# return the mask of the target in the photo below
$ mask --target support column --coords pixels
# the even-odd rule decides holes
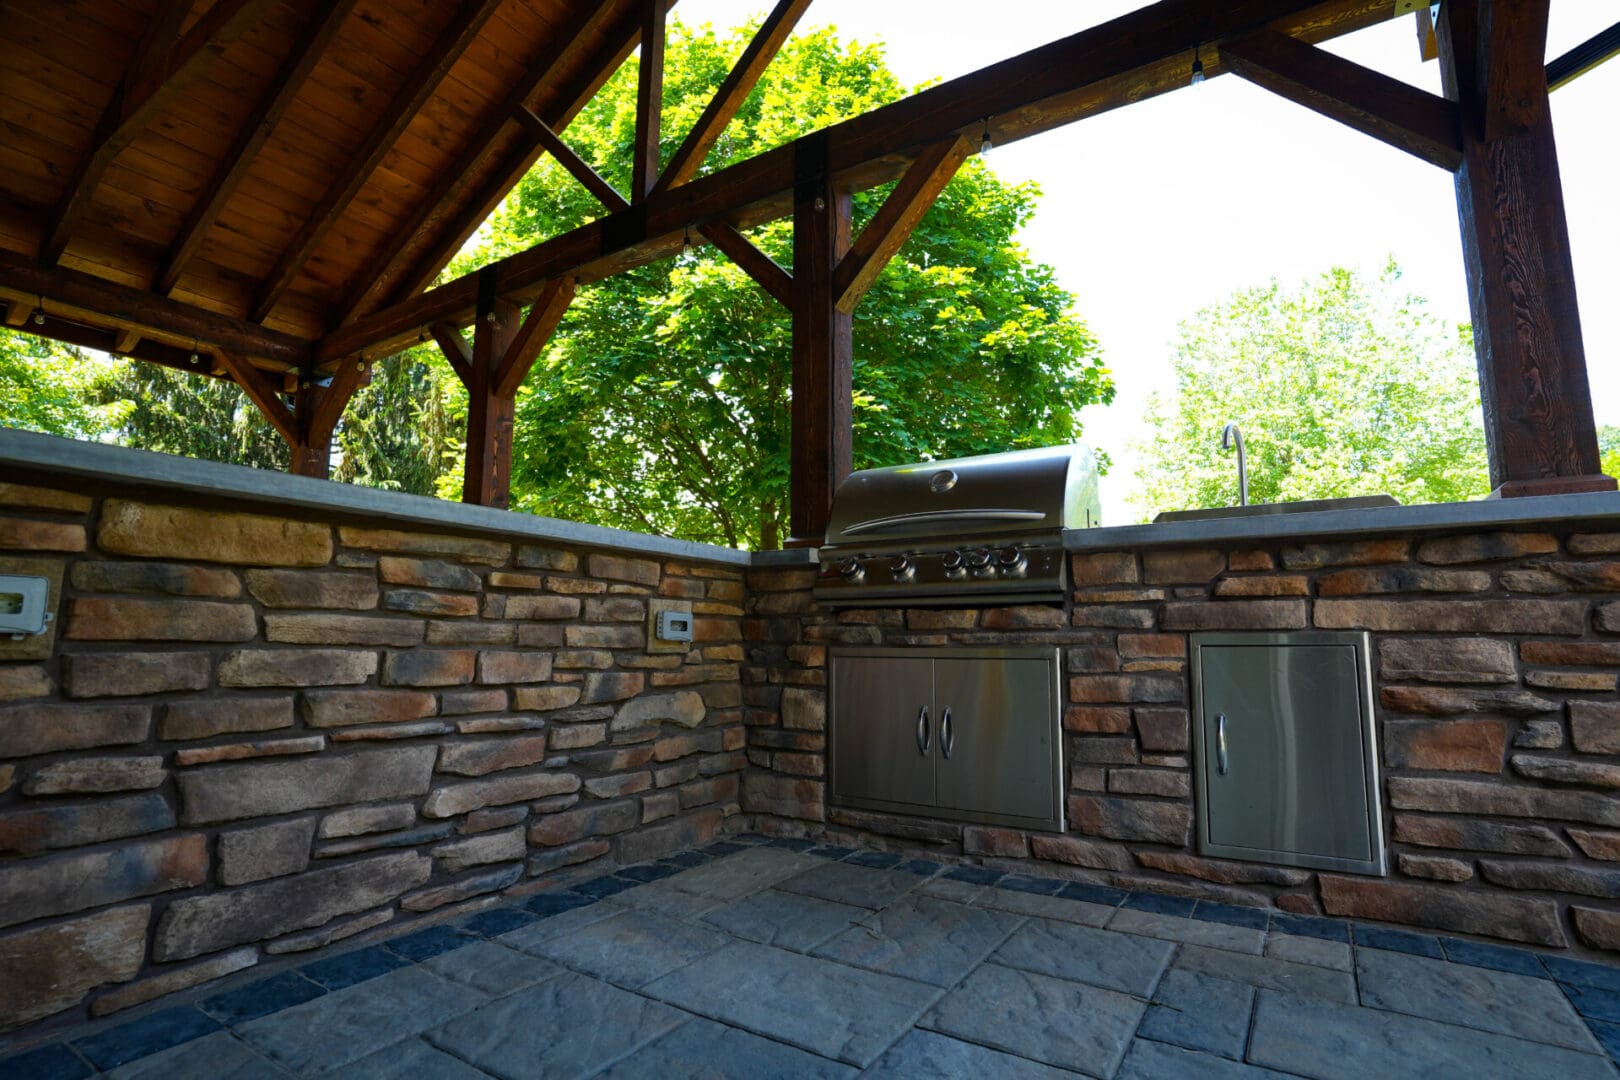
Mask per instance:
[[[509,504],[511,464],[515,398],[497,393],[497,371],[522,323],[522,310],[493,296],[494,277],[487,273],[482,276],[468,391],[469,400],[463,501],[505,509]]]
[[[850,245],[851,198],[848,192],[835,187],[820,170],[796,186],[794,217],[794,281],[792,393],[790,539],[787,546],[813,546],[824,538],[835,488],[852,470],[852,315],[838,311],[834,272]]]
[[[1464,158],[1456,173],[1456,190],[1481,386],[1492,485],[1501,497],[1616,489],[1616,481],[1601,474],[1563,201],[1544,70],[1547,0],[1448,0],[1441,8],[1440,57],[1447,96],[1459,104]]]

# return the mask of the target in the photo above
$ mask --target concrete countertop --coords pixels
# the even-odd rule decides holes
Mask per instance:
[[[1220,545],[1399,535],[1441,531],[1509,529],[1528,530],[1538,526],[1597,530],[1620,529],[1620,491],[1503,499],[1484,499],[1470,502],[1270,514],[1064,531],[1064,548],[1073,551],[1127,550],[1171,546]]]

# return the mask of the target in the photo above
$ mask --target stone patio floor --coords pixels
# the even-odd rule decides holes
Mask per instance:
[[[762,837],[745,837],[683,854],[276,973],[213,987],[130,1020],[106,1020],[0,1062],[5,1080],[93,1077],[235,1080],[327,1074],[356,1080],[573,1077],[1061,1077],[1131,1078],[1224,1077],[1616,1077],[1611,1057],[1620,1054],[1620,967],[1396,929],[1223,905]]]

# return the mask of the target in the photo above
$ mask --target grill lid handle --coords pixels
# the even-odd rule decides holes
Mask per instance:
[[[843,530],[843,535],[848,536],[864,533],[885,531],[910,526],[977,521],[1002,522],[1039,522],[1046,519],[1047,514],[1042,511],[1006,508],[940,510],[870,519],[850,525]]]

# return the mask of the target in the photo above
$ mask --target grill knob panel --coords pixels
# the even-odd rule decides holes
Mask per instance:
[[[892,578],[897,582],[909,583],[915,580],[917,571],[915,565],[909,556],[901,554],[894,557],[889,564],[889,568]]]
[[[996,576],[996,569],[993,553],[990,548],[977,548],[967,556],[967,564],[975,578],[991,578]]]
[[[967,558],[961,550],[951,550],[943,553],[940,558],[942,569],[948,578],[961,578],[967,574]]]
[[[844,580],[852,584],[859,584],[865,579],[865,569],[858,558],[852,556],[842,559],[838,565],[839,572]]]
[[[997,564],[1001,572],[1006,576],[1020,578],[1026,576],[1028,569],[1028,561],[1026,555],[1015,546],[1010,546],[1000,550],[997,554]]]

